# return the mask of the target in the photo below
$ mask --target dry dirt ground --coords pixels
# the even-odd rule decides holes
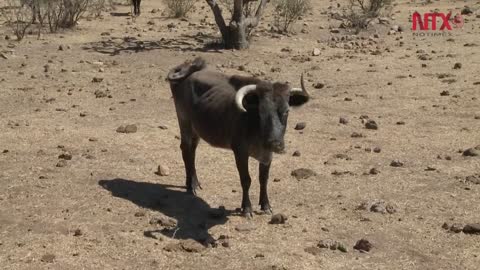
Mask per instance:
[[[478,8],[477,1],[437,1],[428,5],[399,0],[393,12],[395,18],[390,25],[376,25],[362,35],[366,40],[341,41],[349,32],[331,33],[329,27],[338,27],[339,21],[329,19],[328,14],[336,9],[337,1],[313,1],[314,10],[294,27],[297,34],[286,36],[271,33],[269,24],[273,22],[270,9],[257,30],[250,49],[245,51],[203,50],[210,37],[218,34],[208,25],[214,21],[204,1],[198,1],[194,14],[187,20],[175,20],[162,15],[162,2],[149,0],[142,3],[143,14],[133,22],[129,16],[115,16],[105,13],[102,18],[82,21],[76,30],[43,35],[40,40],[31,35],[19,43],[2,39],[10,31],[2,25],[0,48],[6,58],[0,59],[0,269],[480,269],[480,235],[448,232],[441,224],[480,223],[480,157],[463,157],[462,151],[480,144],[480,20],[477,13],[467,17],[463,29],[453,29],[447,36],[413,37],[408,18],[413,11],[460,9],[467,3]],[[205,57],[212,68],[232,74],[252,74],[265,78],[298,83],[300,73],[304,71],[313,98],[309,104],[291,111],[286,139],[288,151],[286,155],[276,155],[272,166],[269,191],[274,211],[288,216],[286,224],[270,225],[270,216],[256,214],[250,222],[234,211],[241,203],[241,188],[232,153],[201,143],[197,152],[197,169],[203,188],[197,198],[185,195],[184,172],[179,146],[179,133],[174,107],[165,77],[170,68],[196,56]],[[327,238],[342,243],[348,252],[314,247]],[[252,203],[258,200],[257,164],[252,160],[249,168],[254,179],[251,191]],[[369,253],[360,253],[352,247],[362,237],[374,244]],[[304,167],[315,172],[310,178],[297,180],[290,172]],[[117,127],[133,123],[139,129],[134,133],[117,133]],[[378,124],[378,130],[366,129],[361,116],[367,116]],[[382,213],[381,203],[370,210],[358,206],[381,200],[389,212]],[[159,164],[169,167],[168,177],[154,174]],[[400,24],[405,32],[388,35],[391,25]],[[216,239],[217,247],[202,248],[197,241],[205,243],[209,239]],[[293,129],[297,122],[307,123],[303,132]],[[116,15],[130,11],[129,6],[119,6]],[[71,160],[61,160],[60,154],[71,154]],[[390,166],[394,160],[404,163],[402,167]],[[313,47],[320,49],[320,56],[312,56]],[[454,69],[455,63],[461,63],[461,68]],[[349,123],[338,123],[344,117]],[[374,167],[378,174],[369,173]]]

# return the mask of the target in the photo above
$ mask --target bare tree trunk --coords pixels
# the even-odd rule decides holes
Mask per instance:
[[[244,4],[256,0],[234,0],[234,8],[232,18],[228,27],[223,17],[222,12],[218,4],[215,0],[206,0],[208,4],[211,8],[215,18],[216,23],[221,33],[224,44],[227,49],[245,49],[249,47],[248,34],[248,29],[253,28],[257,26],[263,13],[267,0],[260,0],[260,3],[254,16],[251,16],[246,18],[243,13]]]

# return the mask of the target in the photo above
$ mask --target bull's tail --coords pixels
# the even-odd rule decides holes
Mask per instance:
[[[168,72],[167,80],[172,83],[181,81],[189,76],[193,73],[202,69],[206,68],[206,62],[203,58],[199,57],[196,57],[192,62],[188,61],[171,69],[169,73]]]

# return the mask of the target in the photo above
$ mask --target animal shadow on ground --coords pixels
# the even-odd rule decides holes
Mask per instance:
[[[130,53],[135,52],[135,53],[163,49],[182,51],[201,52],[214,52],[221,53],[220,51],[222,47],[218,41],[212,39],[209,35],[198,34],[194,36],[186,36],[182,38],[170,39],[161,38],[160,40],[138,40],[137,38],[129,36],[125,37],[108,37],[108,39],[84,44],[82,47],[85,50],[114,56],[124,52]]]
[[[202,199],[185,192],[184,187],[154,183],[143,182],[139,182],[131,180],[118,178],[109,180],[101,180],[97,183],[105,189],[111,192],[114,197],[122,198],[128,200],[141,207],[151,209],[160,212],[166,216],[173,218],[178,222],[176,228],[166,228],[159,230],[147,230],[143,232],[146,237],[156,238],[159,233],[171,238],[182,239],[193,239],[203,244],[207,244],[213,239],[208,230],[217,225],[225,224],[231,212],[217,208],[212,208]]]
[[[131,16],[131,12],[111,12],[110,15],[116,17],[122,17]]]

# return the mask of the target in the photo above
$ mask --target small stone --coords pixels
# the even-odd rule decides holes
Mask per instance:
[[[321,248],[325,248],[329,249],[333,246],[334,246],[336,242],[330,239],[326,239],[324,240],[320,240],[318,244],[317,243],[317,247]]]
[[[143,211],[139,211],[135,213],[134,216],[137,217],[143,217],[147,214]]]
[[[301,156],[301,155],[300,151],[297,150],[293,152],[292,156],[297,157]]]
[[[449,224],[445,222],[444,224],[443,222],[442,228],[446,230],[449,230],[450,229],[450,225]]]
[[[70,160],[72,159],[72,155],[68,152],[65,152],[61,154],[58,156],[59,159]]]
[[[352,138],[361,138],[365,136],[361,133],[355,132],[354,131],[351,135]]]
[[[94,77],[92,80],[92,82],[97,83],[99,83],[103,81],[104,79],[100,77]]]
[[[369,174],[374,175],[376,175],[380,173],[380,171],[379,170],[375,168],[371,168],[369,172]]]
[[[465,180],[468,183],[473,184],[480,185],[480,174],[475,174],[477,175],[471,175],[466,177]]]
[[[252,223],[242,223],[244,224],[240,224],[235,227],[235,230],[241,232],[247,232],[252,231],[256,229],[255,225]]]
[[[455,62],[453,69],[461,69],[462,68],[462,64],[458,62],[456,64]]]
[[[317,82],[319,83],[315,83],[314,86],[315,89],[320,89],[324,88],[325,84],[323,83]]]
[[[464,228],[463,224],[455,223],[451,225],[449,230],[452,232],[457,233],[461,233]]]
[[[393,160],[390,164],[390,166],[395,167],[403,167],[404,165],[405,164],[398,160]]]
[[[137,126],[134,124],[128,124],[130,125],[126,125],[125,128],[125,133],[133,133],[137,132]]]
[[[371,119],[367,121],[365,125],[366,129],[368,129],[377,130],[378,128],[378,127],[377,123],[373,120],[371,120]]]
[[[74,232],[73,236],[77,236],[76,237],[84,235],[83,234],[83,233],[81,229],[76,229]]]
[[[294,128],[296,130],[301,130],[305,129],[306,125],[306,122],[299,122],[299,124],[298,122]]]
[[[60,51],[64,51],[64,49],[63,45],[59,45],[58,51],[59,50]]]
[[[405,125],[405,122],[403,121],[397,121],[396,124],[399,125]]]
[[[181,242],[181,246],[185,252],[198,253],[204,250],[206,247],[201,244],[198,242],[192,239],[188,239],[186,240],[182,240]]]
[[[298,168],[300,169],[296,169],[291,172],[291,176],[294,176],[297,180],[306,179],[307,179],[312,176],[316,176],[316,173],[310,169],[304,168]]]
[[[64,159],[60,160],[56,165],[56,167],[60,167],[59,168],[67,166],[67,164],[66,160],[62,160]]]
[[[171,173],[169,173],[169,169],[168,166],[164,165],[165,164],[162,164],[158,165],[157,171],[154,173],[160,176],[167,176]]]
[[[107,95],[104,91],[100,90],[96,90],[94,93],[96,98],[102,98],[107,97]]]
[[[381,151],[381,148],[379,147],[375,147],[373,150],[373,152],[378,153],[382,152]]]
[[[369,240],[365,239],[361,239],[357,241],[353,248],[360,251],[361,252],[369,252],[373,247],[373,245]]]
[[[478,146],[477,146],[473,148],[466,149],[463,153],[463,156],[473,157],[478,156],[480,156],[480,145]]]
[[[116,132],[121,133],[125,133],[125,127],[126,126],[123,125],[119,126],[116,130]]]
[[[440,95],[441,96],[449,96],[450,94],[448,90],[445,90],[441,92]]]
[[[158,225],[169,228],[175,228],[177,225],[177,221],[172,218],[164,216],[160,216],[158,217],[154,217],[150,219],[149,223],[152,225]]]
[[[288,219],[286,215],[279,213],[274,215],[273,215],[270,222],[268,223],[273,224],[285,224],[285,223],[287,220]]]
[[[463,232],[466,234],[480,234],[480,223],[476,223],[474,224],[468,224],[463,228]]]
[[[53,254],[46,254],[42,256],[40,260],[45,263],[53,263],[55,260],[56,256]]]
[[[318,56],[322,53],[321,52],[319,48],[314,48],[312,52],[312,55],[314,56]]]
[[[183,247],[182,247],[181,243],[171,243],[164,246],[163,250],[164,250],[168,252],[174,252],[183,251]]]
[[[347,253],[348,251],[346,247],[343,243],[337,242],[336,245],[336,249],[344,253]]]
[[[385,213],[387,212],[386,209],[384,202],[378,202],[374,203],[370,208],[370,211],[376,213]]]
[[[348,119],[343,117],[340,117],[339,120],[340,125],[341,124],[346,124],[344,125],[348,124]]]
[[[467,6],[466,6],[462,9],[461,14],[462,15],[468,15],[473,14],[473,12],[472,8],[471,8]]]

